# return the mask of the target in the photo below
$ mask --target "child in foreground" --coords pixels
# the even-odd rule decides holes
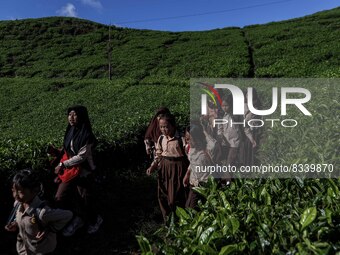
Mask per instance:
[[[183,184],[183,179],[187,170],[188,162],[184,148],[184,138],[180,136],[176,129],[176,124],[174,116],[170,114],[165,114],[160,116],[159,121],[159,127],[162,133],[157,142],[156,147],[156,155],[154,160],[151,165],[147,170],[147,175],[150,175],[154,171],[158,169],[158,199],[164,222],[166,222],[168,216],[176,210],[176,206],[184,207],[185,203],[185,190]]]
[[[46,254],[54,251],[57,243],[56,232],[62,229],[66,225],[73,215],[71,211],[58,209],[52,209],[46,205],[44,201],[40,200],[38,194],[41,188],[37,177],[31,170],[22,170],[14,176],[12,187],[13,196],[15,200],[14,206],[17,208],[13,222],[8,222],[5,228],[7,231],[14,232],[18,230],[17,242],[16,247],[18,254]]]

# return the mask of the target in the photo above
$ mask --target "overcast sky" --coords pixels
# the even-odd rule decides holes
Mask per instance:
[[[300,17],[314,13],[319,11],[331,9],[339,6],[339,1],[331,0],[168,0],[124,0],[120,1],[112,0],[0,0],[0,20],[9,20],[55,16],[62,16],[77,17],[93,21],[104,24],[111,24],[126,27],[141,29],[148,29],[168,31],[197,31],[234,26],[242,27],[247,25],[256,24],[261,24],[273,21],[277,21]]]

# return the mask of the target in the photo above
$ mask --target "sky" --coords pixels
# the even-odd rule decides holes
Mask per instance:
[[[234,26],[240,27],[257,24],[262,24],[274,21],[278,21],[305,16],[313,13],[338,7],[340,5],[338,0],[0,0],[0,20],[9,20],[58,16],[76,17],[93,21],[106,25],[110,24],[122,27],[168,31],[201,31]]]

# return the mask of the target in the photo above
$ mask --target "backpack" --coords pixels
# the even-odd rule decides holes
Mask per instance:
[[[183,144],[182,137],[180,136],[178,140],[177,138],[180,147],[181,149],[181,151],[184,157],[187,157],[187,153],[186,155]],[[159,143],[163,151],[162,144],[162,143],[164,136],[165,135],[161,135],[159,139]]]
[[[179,136],[179,139],[177,139],[182,153],[184,158],[184,164],[186,165],[185,167],[189,166],[190,164],[190,160],[189,162],[188,156],[185,152],[185,150],[183,144],[182,138],[183,137]],[[164,136],[164,135],[161,135],[159,139],[159,143],[163,151],[162,145],[162,143]]]
[[[28,216],[32,219],[29,221],[33,224],[38,224],[38,227],[40,231],[44,230],[45,227],[43,225],[39,217],[40,214],[42,209],[46,206],[45,201],[42,201],[39,206],[28,212]],[[17,201],[16,201],[9,217],[7,223],[8,224],[16,220],[16,215],[18,210],[19,210],[21,203]]]
[[[45,201],[42,201],[39,206],[35,208],[30,212],[28,214],[29,218],[30,216],[31,218],[30,222],[33,224],[37,224],[40,231],[42,231],[46,228],[42,222],[41,221],[39,217],[40,214],[42,209],[44,208],[46,204]]]

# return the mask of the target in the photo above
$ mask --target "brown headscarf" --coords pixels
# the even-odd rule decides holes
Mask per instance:
[[[158,139],[161,134],[161,132],[159,126],[157,117],[162,114],[170,114],[170,110],[169,109],[165,107],[160,107],[162,108],[159,108],[154,116],[151,120],[146,131],[144,139],[146,140],[150,140],[154,142],[156,144]]]

